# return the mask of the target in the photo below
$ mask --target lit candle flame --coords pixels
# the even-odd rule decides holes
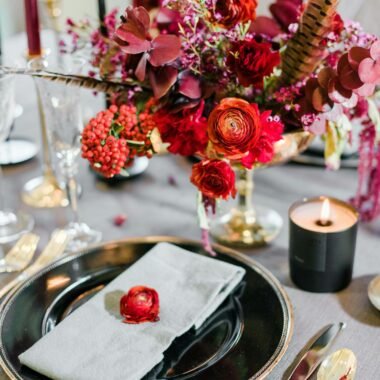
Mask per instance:
[[[320,217],[320,222],[323,226],[324,225],[328,224],[330,217],[330,202],[328,198],[325,198],[322,205]]]

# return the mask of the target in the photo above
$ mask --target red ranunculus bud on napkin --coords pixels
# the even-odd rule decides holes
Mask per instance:
[[[136,324],[146,322],[155,322],[159,320],[158,313],[159,315],[159,298],[158,294],[154,289],[143,286],[135,286],[128,291],[120,300],[120,313],[124,318],[123,323]]]

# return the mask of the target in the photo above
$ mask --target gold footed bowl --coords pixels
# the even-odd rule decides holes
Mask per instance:
[[[237,200],[237,204],[228,212],[221,215],[217,215],[211,220],[210,227],[211,236],[220,243],[225,245],[239,247],[256,247],[265,245],[272,241],[279,233],[283,225],[282,217],[274,210],[269,208],[258,206],[254,206],[252,200],[252,194],[254,189],[253,174],[254,169],[248,170],[242,167],[236,167],[236,185],[238,193]],[[297,155],[301,153],[310,145],[315,136],[305,131],[291,133],[284,134],[283,139],[275,144],[275,154],[273,160],[269,163],[265,165],[257,165],[255,169],[281,164],[286,162]]]
[[[24,203],[30,206],[38,208],[47,208],[64,207],[68,206],[68,199],[65,191],[59,185],[55,176],[51,171],[47,170],[41,177],[35,178],[27,182],[24,187],[22,194],[22,199]]]

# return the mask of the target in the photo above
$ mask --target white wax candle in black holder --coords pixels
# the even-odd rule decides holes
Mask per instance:
[[[338,199],[327,197],[318,197],[299,201],[292,205],[289,211],[289,253],[290,275],[293,281],[299,288],[313,292],[333,292],[338,291],[348,286],[352,278],[352,274],[356,242],[358,218],[358,213],[352,206]]]

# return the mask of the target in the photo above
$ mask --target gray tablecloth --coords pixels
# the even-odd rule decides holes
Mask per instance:
[[[256,250],[250,250],[245,253],[267,267],[284,285],[294,307],[295,326],[293,338],[286,354],[268,378],[280,379],[298,352],[312,335],[327,323],[342,321],[347,322],[347,327],[335,345],[336,349],[345,347],[353,350],[358,358],[358,379],[371,380],[380,378],[380,313],[370,305],[366,291],[369,282],[374,275],[380,272],[380,222],[361,226],[359,232],[353,281],[347,289],[335,294],[311,294],[298,289],[290,282],[287,259],[288,235],[287,212],[291,203],[305,196],[312,196],[324,194],[346,199],[355,192],[357,177],[355,170],[343,170],[331,173],[322,168],[289,165],[257,171],[256,179],[255,203],[272,206],[281,214],[285,221],[285,225],[280,235],[271,246]],[[158,235],[174,235],[198,240],[200,235],[196,215],[196,191],[189,181],[191,164],[184,158],[167,155],[151,159],[149,168],[143,176],[113,187],[98,181],[88,168],[87,163],[81,160],[80,181],[83,187],[83,195],[79,204],[82,219],[103,232],[104,241],[135,236]],[[41,161],[40,157],[26,164],[4,168],[8,205],[25,209],[33,214],[36,220],[36,232],[42,236],[41,245],[46,242],[52,229],[63,225],[68,221],[69,211],[64,209],[48,210],[36,210],[23,205],[20,199],[20,191],[26,181],[41,173]],[[28,136],[39,144],[40,135],[35,93],[32,81],[28,78],[17,78],[17,100],[24,108],[24,114],[17,120],[14,136]],[[23,35],[8,40],[5,46],[8,62],[20,57],[26,45]],[[92,107],[94,112],[102,106],[102,98],[94,99],[89,93],[84,96],[84,105]],[[119,213],[128,214],[128,220],[123,227],[113,226],[112,218]],[[178,184],[177,188],[168,184],[168,176],[174,176]],[[0,282],[5,283],[10,277],[1,275]]]

